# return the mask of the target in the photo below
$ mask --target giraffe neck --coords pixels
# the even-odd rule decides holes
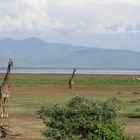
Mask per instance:
[[[75,73],[75,69],[74,68],[73,73],[70,79],[72,80],[74,77]]]
[[[7,72],[4,79],[3,84],[5,83],[9,83],[10,78],[10,74],[11,66],[12,65],[8,64]]]

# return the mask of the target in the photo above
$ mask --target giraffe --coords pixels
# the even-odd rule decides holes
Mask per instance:
[[[69,80],[68,82],[69,84],[70,93],[72,89],[72,87],[73,83],[74,85],[74,80],[73,79],[76,71],[76,67],[75,69],[74,67],[72,75]]]
[[[1,105],[2,109],[1,118],[5,117],[8,118],[8,110],[7,110],[9,99],[10,94],[9,91],[9,87],[10,73],[11,67],[13,66],[13,62],[10,58],[9,60],[7,70],[7,72],[3,81],[0,87],[0,95]]]

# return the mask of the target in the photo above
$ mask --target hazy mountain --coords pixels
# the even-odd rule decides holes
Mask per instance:
[[[50,67],[87,67],[106,68],[140,68],[140,52],[136,52],[127,50],[115,50],[103,49],[91,48],[80,46],[78,46],[63,44],[47,43],[37,38],[32,38],[21,40],[12,40],[8,38],[0,40],[0,66],[4,66],[6,61],[8,58],[12,58],[15,62],[15,66],[23,66],[37,67],[41,66]]]

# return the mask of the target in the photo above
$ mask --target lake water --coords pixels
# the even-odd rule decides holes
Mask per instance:
[[[105,69],[101,68],[103,69],[91,68],[77,68],[77,69],[76,73],[79,74],[117,74],[121,75],[119,74],[123,75],[127,74],[134,75],[139,75],[140,73],[140,69]],[[24,67],[20,68],[21,67],[17,68],[12,68],[12,73],[37,73],[35,74],[40,73],[58,74],[69,74],[69,73],[71,74],[73,70],[73,68],[34,68]],[[0,68],[0,73],[4,73],[6,72],[6,68]]]

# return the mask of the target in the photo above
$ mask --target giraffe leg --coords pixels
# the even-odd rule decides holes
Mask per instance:
[[[69,81],[69,89],[71,93],[71,85]]]
[[[70,94],[71,92],[71,86],[70,88]]]
[[[1,108],[3,104],[2,101],[2,96],[1,98]]]
[[[1,108],[2,106],[1,118],[5,117],[4,116],[4,97],[1,97]]]
[[[9,97],[7,97],[5,101],[5,117],[8,118],[9,117],[8,112],[8,107]]]
[[[4,99],[3,112],[3,116],[6,117],[6,96]]]
[[[5,104],[3,107],[3,117],[5,117]]]

